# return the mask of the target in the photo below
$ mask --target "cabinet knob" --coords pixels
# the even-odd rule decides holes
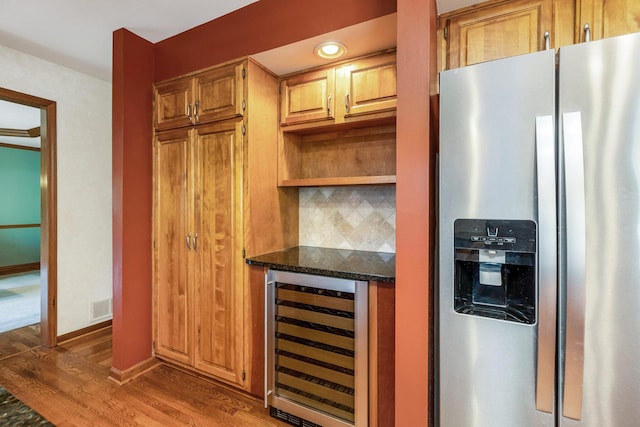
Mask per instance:
[[[591,38],[591,35],[590,26],[587,22],[584,26],[584,41],[586,42],[590,42]]]
[[[194,123],[191,114],[191,104],[190,102],[187,106],[186,110],[186,114],[188,118],[190,123],[192,124]]]
[[[550,48],[550,35],[548,31],[544,33],[544,40],[545,50],[549,50]]]

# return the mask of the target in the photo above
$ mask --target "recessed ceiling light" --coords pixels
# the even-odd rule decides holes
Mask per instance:
[[[322,58],[329,59],[334,59],[339,57],[346,53],[347,49],[345,45],[341,43],[337,42],[325,42],[317,45],[314,49],[314,53],[318,56]]]

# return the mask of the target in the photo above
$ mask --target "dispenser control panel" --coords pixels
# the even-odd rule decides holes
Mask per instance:
[[[490,245],[495,243],[499,245],[506,243],[510,243],[511,244],[516,243],[516,238],[512,237],[502,237],[487,235],[489,236],[471,236],[471,241],[476,242],[481,242]]]

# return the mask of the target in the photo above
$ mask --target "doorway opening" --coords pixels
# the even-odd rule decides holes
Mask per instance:
[[[40,304],[40,343],[46,347],[54,347],[57,343],[57,250],[56,169],[56,102],[6,89],[0,87],[0,100],[21,104],[40,109],[40,135],[41,139],[40,178]]]

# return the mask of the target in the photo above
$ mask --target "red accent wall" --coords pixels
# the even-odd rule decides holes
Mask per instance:
[[[434,189],[435,126],[430,123],[430,108],[437,108],[430,98],[430,84],[435,81],[435,0],[325,0],[321,2],[301,2],[286,0],[261,0],[242,9],[158,43],[154,47],[123,29],[114,33],[113,125],[114,159],[114,368],[124,370],[148,358],[151,350],[151,187],[152,128],[151,83],[206,67],[238,57],[270,49],[398,11],[398,90],[396,207],[397,211],[396,352],[396,426],[426,426],[434,421],[429,419],[432,396],[428,379],[432,376],[430,345],[432,334],[430,330],[434,223]]]
[[[151,261],[152,169],[152,122],[153,44],[122,28],[113,34],[112,132],[113,178],[113,368],[123,371],[151,357],[152,341],[151,287],[152,279]]]
[[[430,88],[435,79],[435,0],[398,0],[397,24],[398,92],[397,127],[396,240],[396,407],[395,426],[421,426],[434,425],[431,418],[433,394],[428,380],[433,376],[431,350],[432,332],[430,328],[432,313],[434,218],[434,166],[436,138],[433,137],[434,129],[430,122]]]
[[[156,44],[156,60],[155,79],[158,81],[200,69],[243,56],[258,53],[396,12],[396,0],[332,0],[310,1],[274,0],[261,0],[245,7]]]

